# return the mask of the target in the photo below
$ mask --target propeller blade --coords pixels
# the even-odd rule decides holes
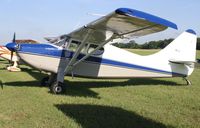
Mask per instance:
[[[16,43],[16,33],[14,32],[13,38],[12,42],[15,43]],[[12,50],[11,52],[11,59],[10,57],[11,61],[12,62],[14,52]]]
[[[16,42],[16,33],[14,33],[13,40],[13,42]]]
[[[11,51],[11,62],[13,58],[13,51]]]

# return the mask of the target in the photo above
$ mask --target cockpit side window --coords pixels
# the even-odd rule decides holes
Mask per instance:
[[[80,44],[81,42],[73,40],[72,40],[69,45],[68,48],[68,50],[73,51],[75,52]]]
[[[99,46],[95,44],[86,43],[84,47],[81,49],[81,53],[84,54],[88,54],[92,52]],[[75,52],[81,43],[80,41],[72,40],[67,47],[68,50]],[[95,51],[96,52],[91,55],[98,56],[99,56],[103,54],[104,52],[104,48],[103,47],[99,49],[100,50]]]

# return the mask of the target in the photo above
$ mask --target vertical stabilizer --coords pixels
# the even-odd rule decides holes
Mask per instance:
[[[166,56],[169,60],[180,61],[195,62],[196,60],[196,50],[197,36],[194,30],[188,29],[188,30],[184,32],[173,41],[165,48],[158,53],[159,54],[162,56],[166,58]]]

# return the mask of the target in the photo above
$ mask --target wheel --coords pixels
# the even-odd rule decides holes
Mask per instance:
[[[50,92],[54,94],[61,94],[63,92],[64,88],[63,87],[63,83],[57,82],[55,82],[51,84],[50,88]]]
[[[40,82],[41,86],[48,86],[49,82],[48,84],[49,77],[45,77],[41,80],[41,84]]]

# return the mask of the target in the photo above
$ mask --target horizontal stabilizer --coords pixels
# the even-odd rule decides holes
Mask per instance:
[[[194,61],[187,61],[173,60],[169,60],[169,62],[177,64],[181,64],[190,65],[197,63]]]

